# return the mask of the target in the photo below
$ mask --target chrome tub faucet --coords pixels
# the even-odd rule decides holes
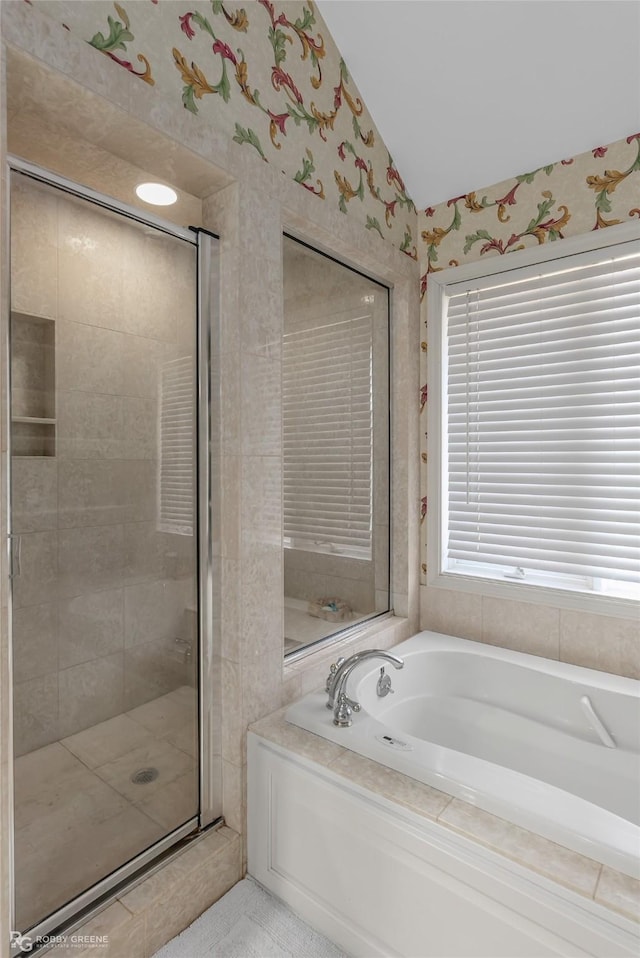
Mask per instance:
[[[347,682],[351,673],[361,662],[376,658],[389,662],[397,669],[402,669],[405,663],[402,659],[382,650],[366,650],[355,653],[347,659],[340,658],[331,666],[325,689],[328,695],[326,707],[334,712],[333,724],[339,727],[348,727],[352,725],[351,713],[360,711],[361,707],[359,703],[349,698],[346,693]],[[390,691],[390,685],[386,688]]]

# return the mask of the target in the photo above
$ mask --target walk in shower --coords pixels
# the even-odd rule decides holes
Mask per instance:
[[[218,702],[211,680],[213,669],[209,385],[211,346],[211,292],[216,240],[201,231],[176,227],[46,174],[20,161],[13,161],[10,179],[11,239],[11,308],[8,357],[10,388],[10,532],[14,753],[14,930],[44,933],[60,925],[174,844],[220,816]]]

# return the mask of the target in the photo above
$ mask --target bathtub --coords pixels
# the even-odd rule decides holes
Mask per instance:
[[[396,646],[392,651],[405,660],[402,671],[386,665],[394,693],[378,698],[376,687],[382,661],[366,660],[351,675],[346,693],[362,705],[349,728],[334,727],[332,712],[326,708],[326,693],[312,693],[291,706],[286,714],[287,721],[536,833],[636,878],[640,878],[640,682],[538,657],[426,631]]]

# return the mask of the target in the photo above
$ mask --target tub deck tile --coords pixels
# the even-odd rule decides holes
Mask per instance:
[[[330,769],[353,782],[404,806],[435,821],[452,799],[450,795],[419,782],[354,752],[343,750],[343,754],[330,763]]]
[[[248,729],[265,739],[290,750],[323,766],[327,766],[340,757],[347,750],[321,737],[286,722],[285,717],[286,707],[250,725]]]
[[[602,869],[594,897],[596,901],[629,917],[636,921],[640,921],[640,881],[633,878],[604,865]]]
[[[284,716],[287,709],[283,708],[250,726],[250,730],[265,739],[328,768],[333,772],[361,786],[467,837],[536,872],[636,921],[640,920],[640,882],[556,843],[430,787],[304,730],[287,723]]]
[[[602,865],[597,862],[458,799],[453,799],[438,819],[439,823],[471,838],[509,858],[588,897],[593,897]]]

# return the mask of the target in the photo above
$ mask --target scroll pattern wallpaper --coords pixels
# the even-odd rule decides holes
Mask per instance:
[[[419,395],[421,432],[421,495],[420,512],[422,528],[421,582],[426,582],[426,517],[428,505],[427,474],[427,370],[428,324],[425,295],[430,273],[478,260],[483,257],[508,255],[516,251],[609,227],[640,218],[640,132],[607,146],[599,146],[584,154],[557,162],[490,187],[467,193],[420,212],[418,216],[419,254],[422,304],[421,325],[421,386]]]
[[[273,164],[323,202],[360,219],[365,227],[416,259],[415,227],[416,210],[401,177],[351,79],[346,66],[312,0],[244,0],[243,6],[221,0],[135,0],[78,2],[74,0],[24,0],[32,6],[62,23],[65,28],[90,43],[96,50],[193,116],[193,123],[209,123],[255,154],[256,160]]]

